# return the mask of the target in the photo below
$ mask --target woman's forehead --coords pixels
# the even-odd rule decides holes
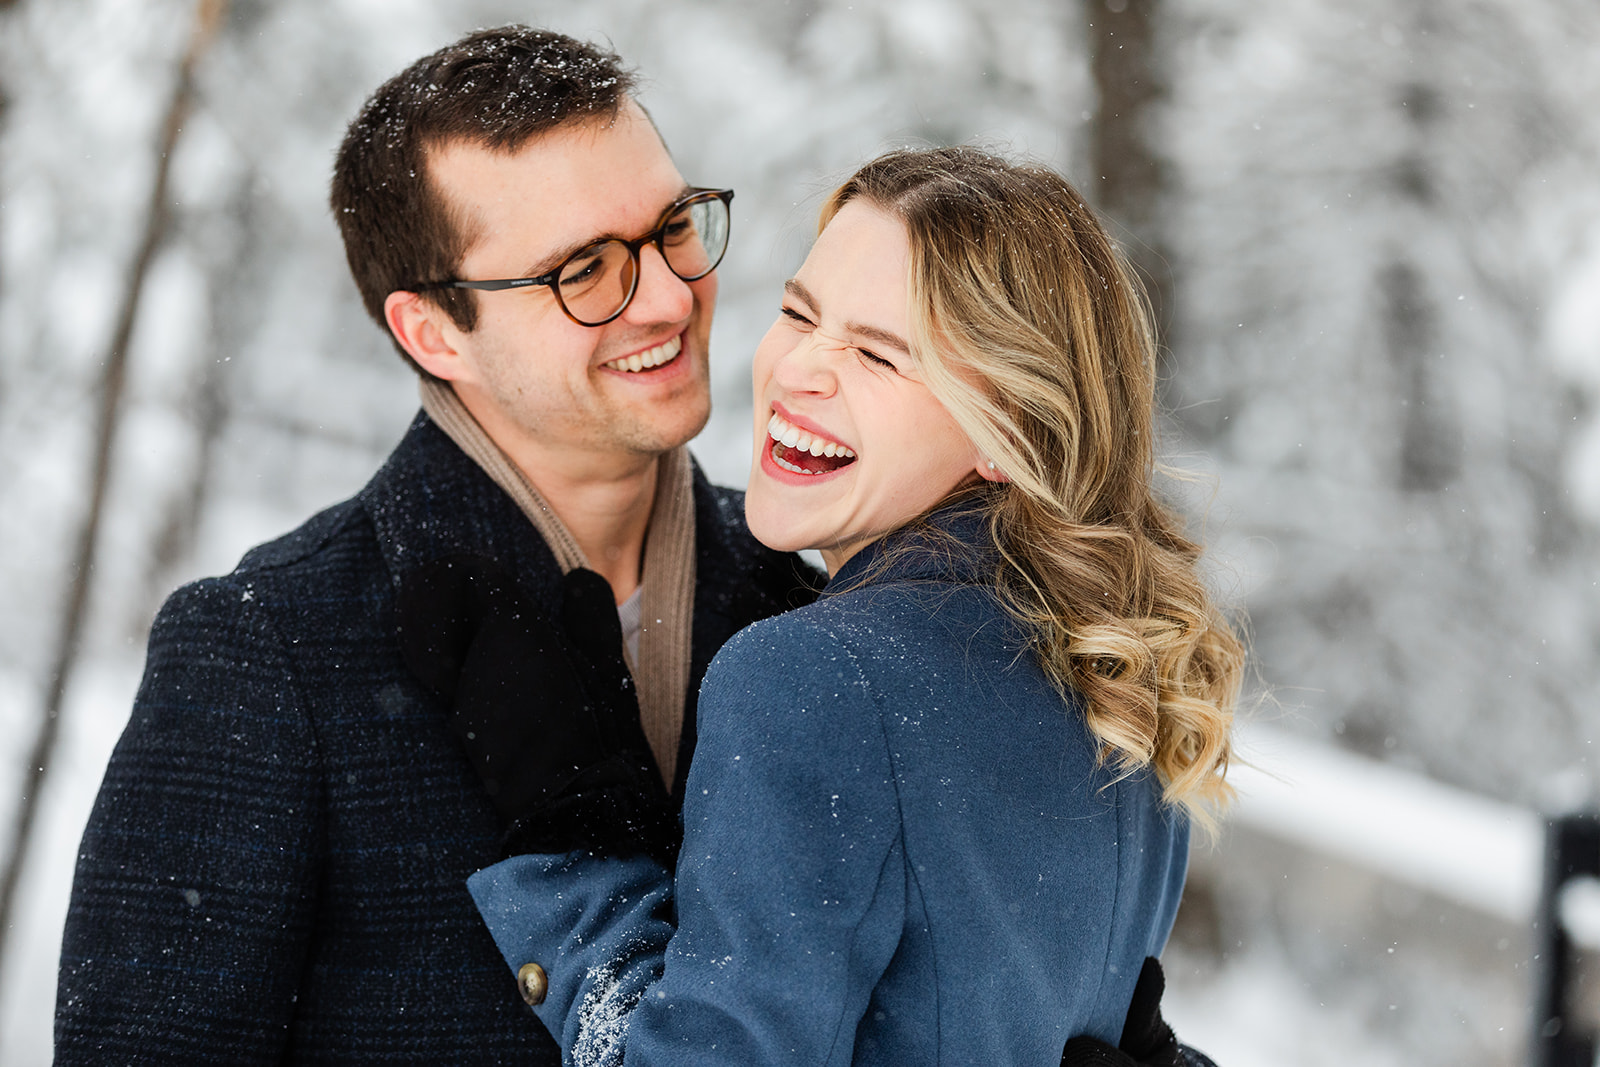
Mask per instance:
[[[899,338],[906,336],[909,246],[905,225],[898,219],[860,200],[847,203],[824,228],[798,272],[786,285],[788,292],[820,314],[842,323],[849,322]]]

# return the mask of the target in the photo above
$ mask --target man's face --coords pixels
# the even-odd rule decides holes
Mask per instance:
[[[475,329],[463,333],[441,313],[435,320],[459,355],[455,389],[499,444],[525,465],[553,463],[559,471],[575,476],[610,459],[651,456],[685,443],[703,427],[710,413],[708,341],[717,285],[715,273],[688,284],[670,272],[653,244],[640,250],[640,279],[634,299],[617,319],[600,327],[583,327],[566,316],[549,287],[475,293],[480,311]],[[429,154],[430,176],[468,235],[468,250],[456,275],[467,280],[533,277],[551,270],[570,252],[601,237],[633,238],[648,232],[687,186],[641,108],[628,100],[614,122],[598,121],[552,130],[513,152],[494,152],[466,143],[449,144]]]

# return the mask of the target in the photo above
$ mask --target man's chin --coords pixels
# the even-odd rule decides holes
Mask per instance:
[[[653,424],[637,424],[625,445],[632,451],[647,454],[661,454],[687,444],[701,432],[710,420],[709,397],[698,412],[676,411],[675,415],[680,416],[667,422],[657,422]]]
[[[700,433],[709,423],[712,411],[709,383],[702,379],[693,389],[677,395],[665,405],[671,413],[669,418],[657,423],[656,439],[661,443],[658,451],[667,451],[686,444]]]

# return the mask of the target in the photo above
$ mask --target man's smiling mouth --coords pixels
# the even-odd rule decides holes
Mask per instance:
[[[606,368],[625,373],[635,373],[664,365],[672,361],[682,349],[682,335],[680,334],[653,348],[602,364]]]
[[[774,412],[767,425],[772,460],[779,468],[796,474],[817,475],[832,473],[856,461],[856,453],[847,446],[795,426]]]

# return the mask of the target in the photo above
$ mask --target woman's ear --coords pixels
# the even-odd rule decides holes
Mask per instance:
[[[980,457],[975,469],[979,477],[985,480],[998,483],[1008,483],[1010,479],[998,466],[995,461],[986,457]]]
[[[384,303],[385,320],[395,339],[417,364],[436,378],[449,381],[458,380],[466,376],[467,370],[464,359],[450,338],[459,331],[446,325],[449,316],[433,302],[424,300],[415,292],[397,290],[389,294]]]

